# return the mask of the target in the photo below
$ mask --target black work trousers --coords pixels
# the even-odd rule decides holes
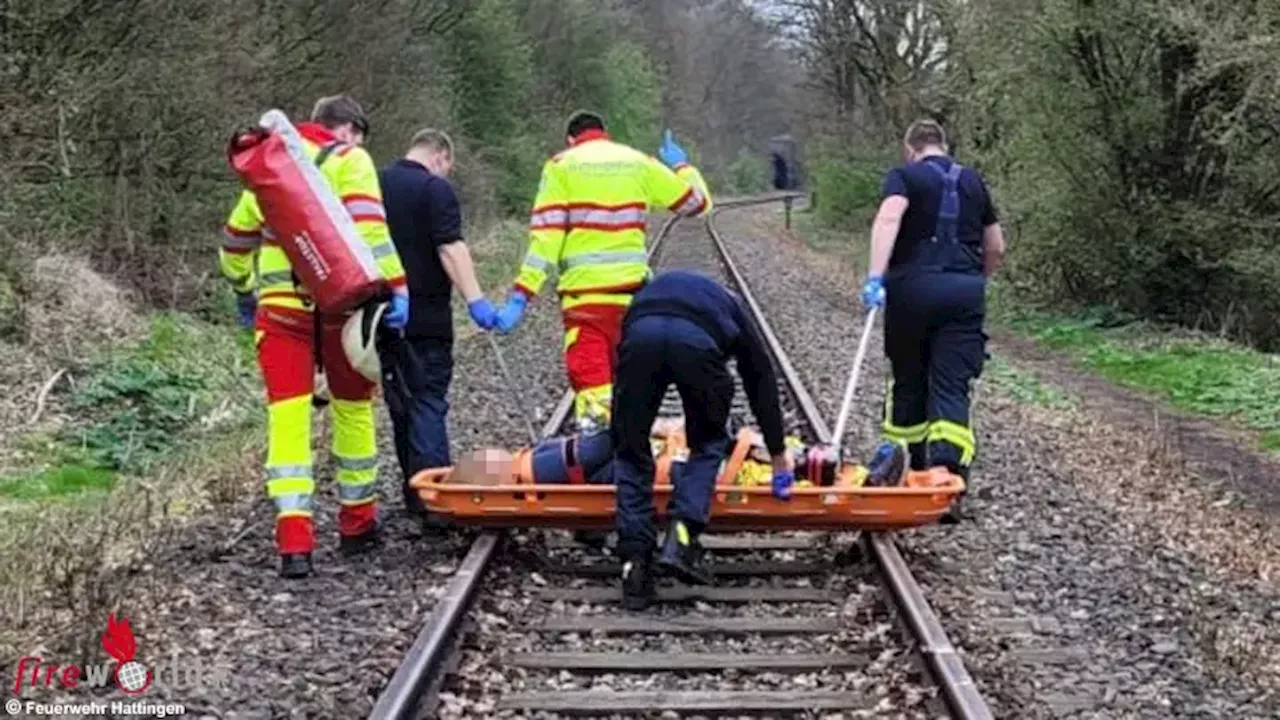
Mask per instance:
[[[650,559],[656,539],[653,493],[655,465],[650,440],[651,429],[669,385],[675,384],[682,400],[690,456],[685,463],[672,463],[673,494],[668,514],[683,522],[695,536],[707,525],[716,476],[731,444],[727,424],[735,386],[722,354],[713,338],[692,322],[676,317],[650,316],[639,319],[625,329],[619,348],[614,383],[611,431],[615,452],[613,465],[619,556],[626,560]]]
[[[453,372],[452,341],[433,338],[408,337],[383,343],[379,347],[383,373],[383,392],[393,426],[394,445],[402,474],[402,488],[407,509],[413,514],[426,511],[418,495],[409,488],[408,481],[420,470],[450,466],[450,450],[446,421],[449,405],[447,396]]]
[[[908,443],[912,469],[921,470],[940,465],[966,478],[977,449],[970,416],[971,384],[981,373],[985,357],[986,336],[984,328],[986,278],[975,273],[909,272],[888,280],[884,332],[885,350],[892,366],[892,387],[886,394],[883,434],[886,439]]]

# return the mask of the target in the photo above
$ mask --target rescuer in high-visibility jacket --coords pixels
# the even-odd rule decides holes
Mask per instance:
[[[701,174],[688,163],[687,155],[667,130],[658,155],[661,160],[609,139],[603,120],[594,113],[578,112],[567,125],[567,149],[552,157],[544,166],[531,218],[531,243],[506,304],[499,313],[496,329],[507,334],[518,324],[529,302],[540,290],[553,268],[561,273],[557,285],[565,328],[564,357],[571,387],[575,392],[575,415],[581,430],[603,429],[609,425],[614,365],[614,350],[621,336],[621,321],[634,295],[650,278],[645,242],[645,220],[648,207],[662,207],[683,216],[699,216],[711,208],[711,199]]]
[[[342,326],[349,314],[318,317],[308,290],[298,284],[287,256],[268,227],[253,193],[245,190],[228,219],[219,255],[221,268],[238,295],[241,323],[252,326],[268,402],[268,445],[265,472],[267,493],[276,506],[275,542],[281,558],[280,575],[299,578],[311,573],[311,556],[315,543],[312,515],[315,483],[311,447],[311,420],[316,364],[315,341],[320,337],[320,358],[332,397],[333,426],[332,445],[340,505],[338,523],[342,549],[348,553],[363,549],[377,539],[377,451],[372,400],[376,386],[352,368],[341,345]],[[307,153],[351,215],[393,293],[384,324],[402,328],[408,319],[408,296],[404,270],[388,230],[376,168],[368,152],[361,147],[369,125],[361,106],[346,95],[322,98],[313,109],[311,122],[297,125]]]

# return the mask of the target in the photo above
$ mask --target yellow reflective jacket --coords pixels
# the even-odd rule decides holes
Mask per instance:
[[[293,271],[287,256],[268,227],[254,195],[245,190],[224,226],[224,240],[219,252],[220,268],[237,292],[249,292],[256,286],[260,304],[309,311],[313,304],[305,288],[295,285]],[[368,152],[357,146],[341,144],[336,146],[320,167],[321,173],[350,213],[361,235],[371,249],[383,276],[393,289],[406,286],[405,272],[389,233],[376,168]],[[339,141],[329,130],[315,123],[300,123],[297,128],[308,157],[314,160],[322,149]]]
[[[672,170],[653,157],[613,141],[602,131],[589,131],[580,135],[573,146],[551,158],[544,166],[530,224],[531,241],[514,286],[531,299],[540,291],[553,267],[560,272],[557,289],[568,304],[574,296],[586,293],[629,293],[639,288],[650,276],[645,247],[645,223],[648,207],[666,208],[682,216],[700,216],[711,207],[711,198],[700,172],[688,164]]]

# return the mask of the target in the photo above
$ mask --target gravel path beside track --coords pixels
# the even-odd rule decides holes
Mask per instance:
[[[902,534],[904,553],[999,718],[1270,718],[1280,716],[1280,589],[1274,569],[1280,546],[1250,510],[1215,501],[1216,479],[1186,472],[1177,448],[1155,441],[1143,427],[1116,426],[1085,411],[1045,408],[1016,400],[988,377],[977,385],[979,458],[974,471],[976,495],[968,501],[972,521]],[[857,299],[858,280],[849,269],[785,236],[778,209],[764,208],[721,216],[719,227],[783,342],[797,354],[792,356],[818,402],[834,416],[862,320]],[[875,441],[887,369],[877,337],[846,443],[867,453]],[[1242,530],[1239,534],[1218,532],[1223,525]]]

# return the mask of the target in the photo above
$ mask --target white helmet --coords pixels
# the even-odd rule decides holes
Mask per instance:
[[[377,329],[388,307],[387,302],[372,305],[366,305],[353,314],[345,323],[342,332],[342,345],[346,356],[351,366],[360,374],[372,383],[381,383],[381,366],[376,344]]]

